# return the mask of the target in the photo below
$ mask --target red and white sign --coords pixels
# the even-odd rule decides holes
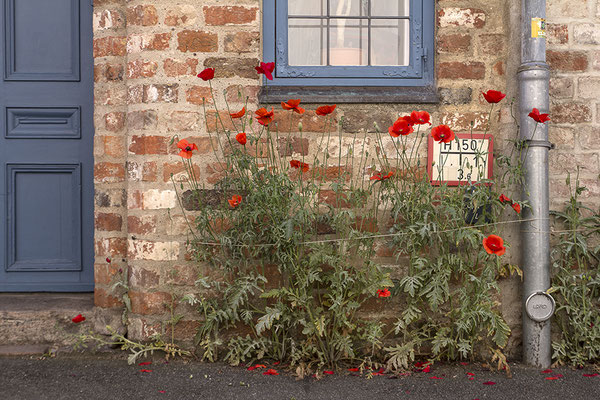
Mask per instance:
[[[493,136],[486,134],[456,134],[456,139],[449,143],[441,143],[434,141],[431,134],[428,139],[428,175],[432,185],[440,185],[445,184],[449,186],[470,185],[484,179],[491,179],[493,175]]]

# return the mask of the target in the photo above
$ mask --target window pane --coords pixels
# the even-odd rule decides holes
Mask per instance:
[[[372,20],[371,33],[371,61],[372,65],[409,65],[409,20]]]
[[[295,15],[326,15],[327,0],[288,0],[288,14],[292,16]]]
[[[289,19],[288,43],[289,65],[297,66],[326,65],[326,55],[327,21],[323,19]]]
[[[368,15],[368,0],[330,0],[330,16],[364,16]],[[298,1],[304,1],[302,0],[295,0]]]
[[[368,65],[368,20],[364,19],[330,19],[330,65]]]
[[[409,16],[409,0],[371,0],[371,16]]]

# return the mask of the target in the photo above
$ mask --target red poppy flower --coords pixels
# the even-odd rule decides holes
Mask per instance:
[[[485,251],[489,254],[496,254],[498,257],[504,254],[506,249],[503,244],[503,239],[499,236],[491,234],[483,240],[483,244]]]
[[[235,119],[240,118],[241,118],[245,115],[246,111],[245,107],[243,107],[239,112],[235,113],[230,113],[231,118]]]
[[[241,202],[242,201],[242,197],[239,195],[233,195],[231,199],[228,200],[229,203],[232,208],[236,208]]]
[[[283,109],[288,110],[292,110],[297,113],[299,114],[303,114],[306,110],[300,107],[299,106],[299,105],[301,101],[300,99],[291,99],[287,101],[289,102],[281,102],[281,105]]]
[[[207,68],[205,69],[196,76],[198,77],[205,81],[208,81],[213,79],[215,74],[215,69],[213,68]]]
[[[413,124],[422,125],[420,124],[425,124],[427,123],[431,125],[430,118],[430,114],[426,111],[413,111],[410,116],[410,120],[411,120]]]
[[[106,261],[107,263],[111,263],[111,259],[108,257],[107,256]]]
[[[379,298],[385,297],[389,297],[391,295],[390,291],[386,288],[382,289],[377,290],[377,294]]]
[[[153,363],[151,362],[142,362],[137,365],[142,366],[150,365]]]
[[[153,371],[154,370],[145,369],[141,369],[140,372],[148,373]]]
[[[335,105],[327,105],[321,106],[316,109],[316,114],[322,116],[324,116],[330,114],[334,111],[337,106],[337,105],[333,104]]]
[[[264,74],[267,79],[269,80],[273,80],[273,76],[272,74],[275,68],[275,63],[273,62],[266,63],[262,62],[260,62],[260,66],[256,67],[255,68],[258,74]]]
[[[245,133],[241,132],[243,133],[239,133],[236,135],[236,139],[241,145],[245,145],[247,142],[247,137],[246,133]]]
[[[290,165],[292,168],[301,169],[302,171],[303,172],[307,172],[309,169],[309,164],[301,162],[302,161],[296,160],[292,160],[290,161]]]
[[[326,370],[325,371],[324,369],[323,374],[329,375],[333,375],[334,373],[334,371]]]
[[[78,323],[82,322],[86,320],[87,319],[80,314],[79,314],[72,319],[73,324],[74,323]]]
[[[511,203],[512,205],[512,200],[503,194],[502,193],[499,197],[499,201],[504,204],[505,203]]]
[[[389,173],[384,176],[381,175],[381,172],[376,173],[376,174],[371,177],[370,176],[370,180],[382,181],[388,179],[393,175],[393,171],[390,171]]]
[[[454,140],[455,136],[454,132],[450,128],[449,126],[445,125],[440,125],[435,127],[431,130],[431,134],[434,140],[443,143],[448,143]]]
[[[254,113],[258,116],[256,118],[260,124],[266,126],[270,124],[273,121],[274,117],[274,113],[273,109],[269,112],[264,108],[260,108]]]
[[[398,137],[401,135],[407,135],[413,132],[414,129],[405,116],[397,119],[392,126],[387,129],[392,137]]]
[[[279,373],[274,369],[268,369],[267,371],[263,372],[263,375],[279,375]]]
[[[483,95],[486,101],[491,104],[498,103],[507,95],[499,91],[493,90],[488,90],[486,93],[482,92]]]
[[[517,214],[520,214],[521,210],[521,206],[517,203],[514,203],[511,205],[513,209],[514,209]]]
[[[497,383],[492,381],[487,381],[482,383],[484,384],[482,385],[494,385]]]
[[[539,110],[537,108],[533,108],[532,112],[531,112],[527,115],[532,118],[534,120],[539,123],[545,123],[545,122],[550,120],[549,115],[550,114],[540,114]]]
[[[198,148],[196,144],[190,144],[187,140],[183,139],[184,140],[179,141],[177,145],[177,147],[181,150],[179,154],[182,158],[189,159],[192,157],[192,151],[194,150],[198,150]]]

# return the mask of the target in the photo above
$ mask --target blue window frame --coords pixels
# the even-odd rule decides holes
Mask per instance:
[[[263,59],[267,62],[275,62],[275,80],[268,82],[270,89],[261,93],[262,100],[278,101],[292,95],[303,95],[303,100],[326,101],[329,97],[340,102],[365,102],[370,99],[380,102],[437,102],[437,91],[434,86],[434,33],[435,27],[434,0],[360,0],[312,0],[313,8],[308,8],[291,2],[310,2],[305,0],[263,0]],[[344,64],[335,60],[332,45],[332,38],[339,35],[340,24],[359,43],[360,49],[346,49],[358,51],[357,61]],[[377,58],[388,58],[390,44],[381,44],[382,24],[397,24],[399,33],[402,24],[402,39],[402,50],[399,45],[395,62],[377,62]],[[299,40],[313,41],[310,56],[303,55],[305,59],[312,58],[308,63],[298,62],[298,49],[290,48],[298,36],[298,32],[311,32],[316,34]],[[378,4],[385,4],[388,10],[395,8],[388,6],[398,1],[397,14],[391,15],[375,11]],[[340,3],[351,4],[356,8],[350,12],[350,6],[340,15]],[[384,51],[373,49],[378,45],[388,46]],[[379,43],[371,38],[379,34]],[[303,31],[296,27],[307,28]]]

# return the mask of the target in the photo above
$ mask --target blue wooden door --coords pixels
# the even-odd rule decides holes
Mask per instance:
[[[56,291],[69,292],[93,290],[93,71],[92,44],[92,8],[90,0],[2,0],[0,36],[0,67],[3,71],[0,90],[0,291]]]

